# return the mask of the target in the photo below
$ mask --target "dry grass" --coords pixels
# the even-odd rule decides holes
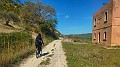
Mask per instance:
[[[34,42],[33,41],[31,37],[31,36],[26,33],[20,32],[16,32],[12,33],[4,33],[0,34],[0,67],[7,67],[12,65],[10,64],[13,64],[18,61],[19,61],[23,58],[24,58],[27,53],[27,56],[30,52],[31,54],[31,51],[35,49],[34,45],[30,43]]]

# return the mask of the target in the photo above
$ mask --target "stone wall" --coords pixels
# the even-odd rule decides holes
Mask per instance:
[[[112,0],[113,4],[113,9],[112,22],[112,33],[111,46],[116,46],[120,45],[120,0]]]

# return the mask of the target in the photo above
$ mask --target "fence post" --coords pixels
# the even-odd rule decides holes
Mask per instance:
[[[20,40],[20,44],[23,45],[22,42],[22,31],[21,33]],[[22,46],[22,48],[23,48],[23,47]]]
[[[24,48],[22,40],[22,31],[19,33],[21,33],[20,40],[20,44],[22,47],[20,50]],[[20,25],[21,29],[22,27],[22,22]]]
[[[10,47],[9,42],[9,34],[7,35],[8,43],[8,54],[9,52],[9,45]]]
[[[11,45],[13,45],[12,42],[12,33],[10,33],[11,39]]]
[[[5,34],[3,33],[4,29],[2,32],[3,40],[4,40],[3,43],[5,49]]]

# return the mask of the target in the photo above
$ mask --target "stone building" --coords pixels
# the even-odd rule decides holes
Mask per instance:
[[[95,43],[107,46],[117,46],[119,45],[120,47],[120,0],[109,0],[111,1],[106,4],[98,11],[93,15],[93,22],[92,37],[92,43]]]

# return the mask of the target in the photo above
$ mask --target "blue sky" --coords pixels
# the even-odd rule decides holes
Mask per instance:
[[[106,3],[110,0],[41,0],[43,4],[48,4],[55,8],[55,9],[57,13],[57,18],[59,22],[58,21],[57,29],[63,34],[76,34],[91,33],[92,31],[92,18],[93,14],[97,11],[102,7],[103,7],[103,3]],[[37,0],[21,0],[21,2],[28,1],[33,1],[33,2]]]

